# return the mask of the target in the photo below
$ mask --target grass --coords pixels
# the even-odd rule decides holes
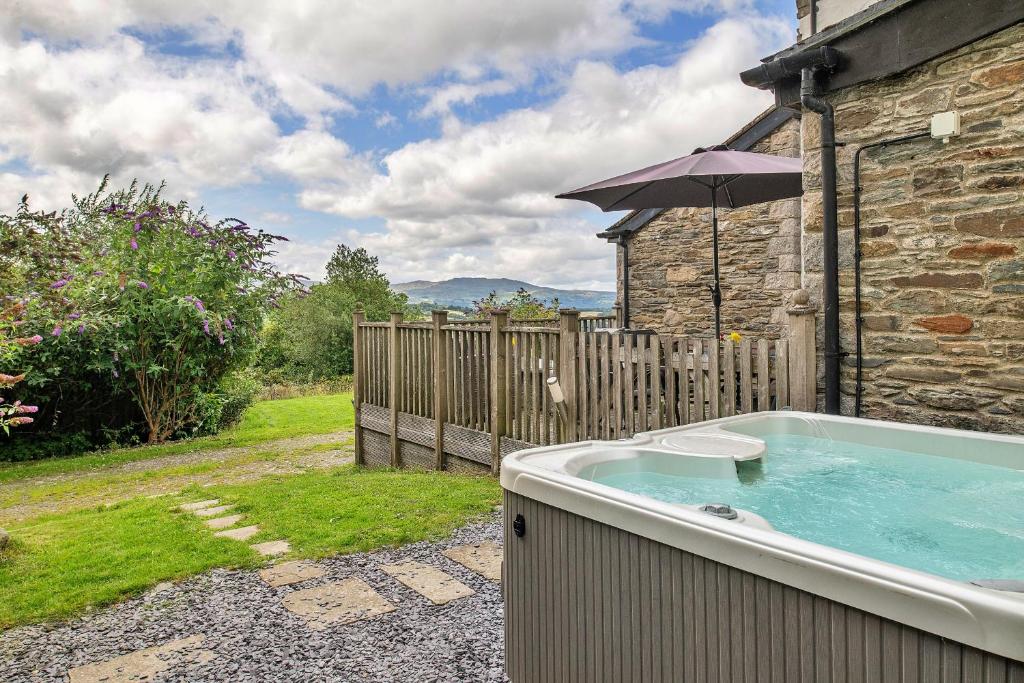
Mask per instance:
[[[195,516],[172,509],[181,502],[213,497],[236,505],[248,524],[259,524],[262,532],[250,542],[283,538],[291,541],[295,557],[314,557],[365,550],[441,537],[492,508],[499,498],[499,486],[493,479],[437,473],[368,470],[347,466],[330,470],[264,478],[253,483],[187,489],[180,496],[134,500],[116,505],[41,517],[11,527],[12,545],[0,557],[0,628],[65,617],[136,594],[161,581],[177,579],[217,567],[253,567],[261,561],[246,544],[214,537]]]
[[[33,477],[60,475],[99,469],[123,463],[159,457],[227,447],[244,447],[297,436],[322,434],[351,429],[353,425],[352,393],[322,396],[315,396],[258,402],[247,411],[238,425],[215,435],[153,446],[145,446],[92,453],[76,457],[0,465],[0,484]]]

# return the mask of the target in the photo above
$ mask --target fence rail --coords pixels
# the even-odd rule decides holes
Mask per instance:
[[[786,336],[778,339],[743,339],[738,341],[662,335],[612,328],[614,317],[584,317],[573,311],[562,311],[557,320],[509,321],[506,312],[495,311],[485,320],[448,322],[446,312],[435,312],[430,323],[407,323],[396,313],[388,323],[366,323],[360,310],[355,314],[355,353],[356,461],[378,465],[497,470],[502,456],[520,448],[579,440],[624,438],[643,431],[688,424],[730,415],[788,407],[813,411],[815,404],[814,308],[799,305],[790,310]],[[555,377],[565,400],[556,405],[547,384]]]

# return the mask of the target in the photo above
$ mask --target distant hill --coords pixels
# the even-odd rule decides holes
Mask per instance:
[[[581,311],[602,312],[611,311],[616,295],[613,291],[559,289],[540,286],[521,281],[503,278],[460,277],[438,282],[420,281],[392,284],[394,291],[406,293],[413,304],[431,303],[444,308],[471,308],[474,301],[482,299],[494,290],[501,298],[509,297],[521,287],[537,298],[549,302],[556,297],[561,307],[575,308]]]

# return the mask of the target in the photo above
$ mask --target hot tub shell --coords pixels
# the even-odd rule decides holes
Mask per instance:
[[[505,494],[506,667],[512,681],[823,681],[827,680],[1024,681],[1024,594],[987,589],[875,560],[803,540],[753,524],[718,519],[688,507],[669,504],[591,482],[576,475],[593,463],[634,457],[637,452],[685,451],[687,434],[712,441],[690,450],[689,457],[729,460],[729,448],[712,453],[714,437],[757,443],[756,433],[807,433],[1024,469],[1024,438],[813,414],[782,412],[739,416],[644,434],[621,442],[587,442],[520,451],[504,459],[500,478]],[[732,453],[752,458],[750,443]],[[516,535],[513,523],[520,515],[524,534]]]

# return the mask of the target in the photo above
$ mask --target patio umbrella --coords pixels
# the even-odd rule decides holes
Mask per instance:
[[[715,335],[720,338],[720,315],[721,299],[717,207],[734,208],[781,199],[797,197],[802,194],[801,159],[732,150],[722,144],[708,149],[698,148],[690,155],[592,184],[570,192],[559,194],[556,198],[575,199],[593,203],[605,211],[636,209],[689,207],[712,207],[714,285],[709,287],[715,309]]]

